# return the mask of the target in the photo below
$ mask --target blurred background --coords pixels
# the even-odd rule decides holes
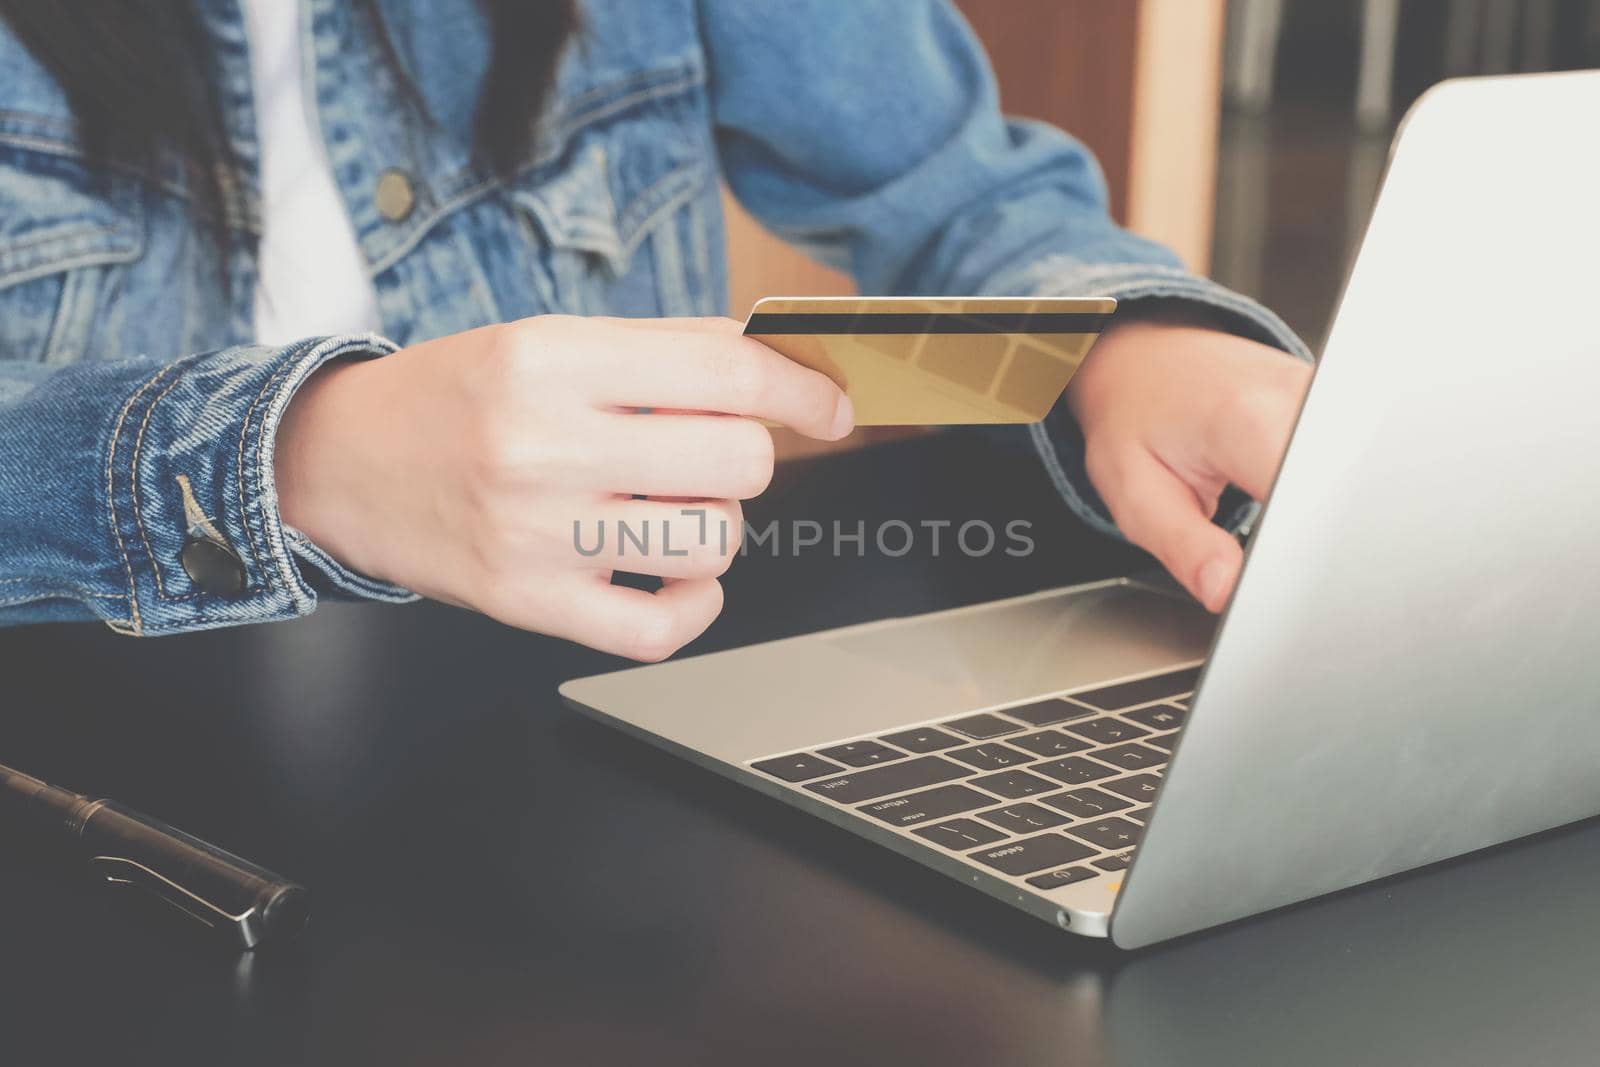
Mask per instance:
[[[1007,112],[1050,120],[1090,144],[1103,164],[1119,221],[1174,247],[1192,268],[1259,299],[1279,312],[1318,352],[1381,179],[1391,137],[1404,111],[1429,85],[1450,76],[1600,67],[1600,0],[956,0],[991,54]],[[849,293],[848,279],[806,261],[765,234],[730,202],[731,313],[741,318],[759,296]],[[785,456],[809,450],[809,446],[781,440]]]
[[[1409,105],[1428,87],[1445,77],[1584,68],[1600,65],[1600,0],[1232,0],[1226,6],[1212,273],[1218,280],[1267,302],[1319,350],[1378,188],[1395,128]]]

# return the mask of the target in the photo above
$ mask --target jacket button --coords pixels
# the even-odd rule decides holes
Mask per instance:
[[[230,597],[239,595],[245,588],[246,576],[242,561],[229,547],[211,539],[191,537],[186,540],[180,554],[182,566],[197,588],[206,593]]]
[[[410,177],[401,170],[391,169],[381,173],[375,188],[375,205],[380,215],[385,219],[392,222],[402,221],[410,215],[415,203],[415,190]]]

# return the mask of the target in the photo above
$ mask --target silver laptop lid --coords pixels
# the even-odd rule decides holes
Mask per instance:
[[[1133,947],[1283,905],[1600,813],[1600,259],[1600,72],[1457,81],[1432,90],[1409,116],[1328,345],[1140,852],[1112,917],[1113,940]],[[1515,918],[1515,899],[1485,923]]]

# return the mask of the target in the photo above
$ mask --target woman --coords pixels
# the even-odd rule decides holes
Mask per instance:
[[[509,623],[647,660],[667,656],[713,620],[734,541],[629,565],[667,580],[656,594],[611,585],[606,567],[574,550],[573,519],[673,523],[690,497],[731,521],[772,474],[768,419],[825,440],[851,431],[852,409],[837,388],[715,320],[725,287],[718,175],[768,228],[854,275],[864,293],[1116,295],[1123,309],[1034,441],[1070,506],[1150,550],[1210,609],[1220,608],[1239,569],[1240,550],[1223,527],[1244,517],[1243,498],[1218,506],[1230,484],[1258,498],[1267,489],[1308,376],[1302,347],[1270,312],[1180,269],[1170,253],[1111,224],[1094,161],[1062,132],[1000,117],[992,75],[968,30],[945,0],[585,0],[209,0],[0,0],[0,622],[100,618],[119,632],[150,635],[298,616],[326,595],[398,601],[420,594],[472,607]]]

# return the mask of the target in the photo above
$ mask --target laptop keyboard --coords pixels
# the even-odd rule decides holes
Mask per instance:
[[[1199,666],[930,724],[753,761],[750,768],[972,863],[1046,891],[1126,869],[1139,842],[1199,674]]]

